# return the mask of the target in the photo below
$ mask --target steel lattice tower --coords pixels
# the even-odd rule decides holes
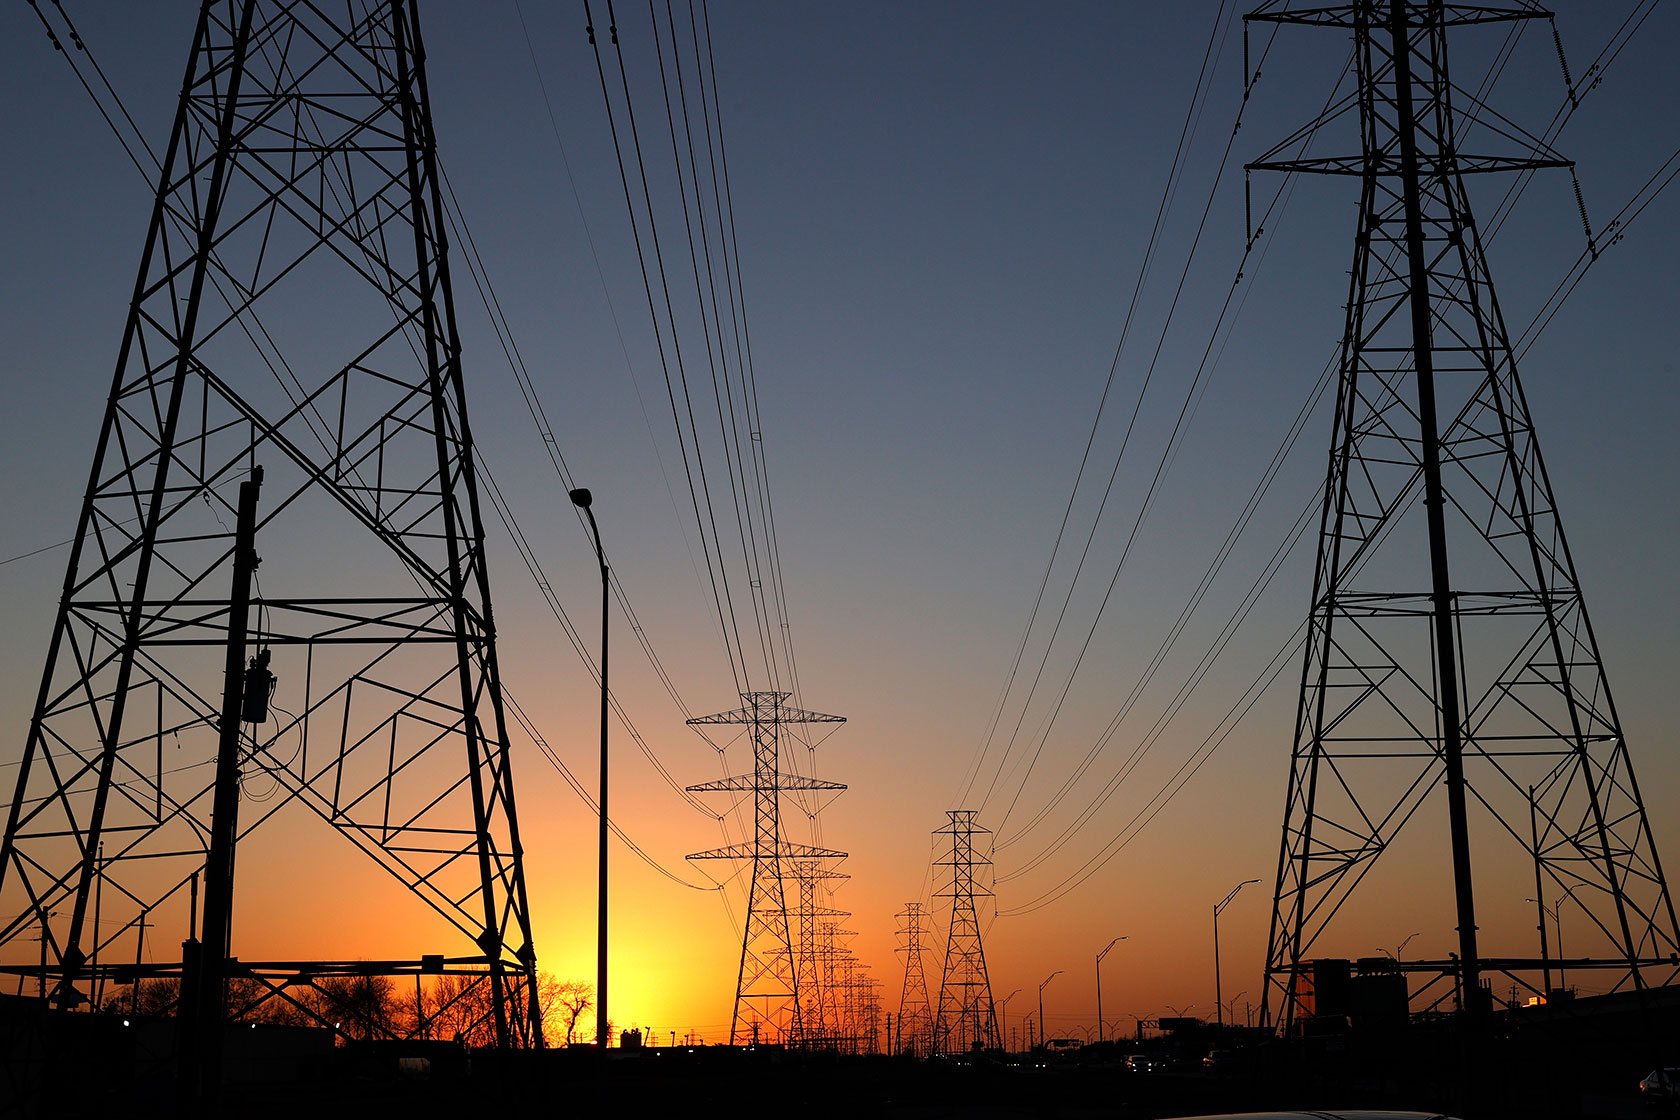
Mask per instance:
[[[322,8],[273,0],[208,0],[203,4],[172,130],[0,852],[0,945],[40,925],[59,1007],[85,1003],[87,983],[111,975],[118,944],[149,928],[191,941],[188,888],[205,868],[215,783],[206,777],[225,733],[230,777],[275,784],[278,793],[237,823],[241,843],[268,820],[319,817],[430,905],[469,947],[447,963],[486,974],[499,1041],[540,1043],[532,943],[478,497],[421,40],[413,0]],[[242,721],[238,693],[226,719],[224,686],[244,666],[228,652],[248,643],[278,678],[268,719]],[[266,471],[266,489],[252,518],[253,544],[264,560],[249,599],[238,594],[241,569],[248,587],[257,557],[235,548],[235,489],[254,488]],[[274,990],[330,968],[245,966]],[[206,906],[231,885],[232,852],[206,879]],[[303,894],[311,889],[306,865],[267,890]],[[421,962],[385,962],[377,968],[418,972]],[[180,974],[181,965],[162,964],[146,975]],[[207,962],[229,945],[206,944]]]
[[[797,723],[844,723],[844,717],[807,711],[788,705],[791,693],[763,691],[743,693],[744,708],[688,720],[689,725],[742,725],[750,728],[755,762],[754,773],[688,786],[689,792],[729,792],[753,794],[755,827],[752,845],[732,845],[689,855],[688,859],[733,859],[753,861],[731,1030],[731,1042],[758,1037],[761,1023],[773,1038],[792,1044],[804,1038],[796,952],[790,927],[785,885],[784,860],[843,859],[846,853],[783,840],[780,816],[780,793],[789,790],[842,791],[843,784],[781,773],[779,768],[782,727]]]
[[[843,981],[846,962],[852,958],[849,950],[837,944],[836,939],[856,936],[855,931],[841,929],[833,922],[817,922],[817,945],[815,953],[821,978],[818,1007],[823,1033],[818,1044],[826,1048],[838,1049],[842,1047],[844,1034],[843,1019],[845,1010]]]
[[[795,936],[796,976],[801,1008],[801,1044],[808,1047],[822,1045],[830,1029],[824,1015],[823,991],[825,982],[823,960],[818,937],[818,918],[849,917],[849,912],[818,905],[817,892],[824,881],[849,878],[846,874],[825,869],[815,860],[795,860],[792,865],[792,873],[798,884],[800,895]]]
[[[926,947],[925,938],[933,932],[925,923],[928,915],[918,900],[906,903],[906,910],[895,916],[902,921],[897,933],[904,941],[897,951],[905,954],[905,970],[898,1017],[899,1051],[924,1056],[931,1054],[933,1039],[933,1011],[930,1005],[922,953]]]
[[[991,833],[976,823],[977,812],[969,810],[948,810],[949,823],[934,834],[951,836],[951,855],[935,865],[951,867],[951,887],[935,896],[953,899],[936,1020],[938,1051],[954,1054],[999,1045],[994,1002],[987,971],[975,898],[990,896],[990,891],[975,883],[975,867],[990,866],[990,860],[975,853],[974,837]]]
[[[1551,983],[1543,925],[1539,959],[1523,953],[1488,954],[1478,940],[1470,851],[1473,827],[1481,875],[1572,894],[1590,919],[1595,945],[1568,966],[1611,969],[1616,988],[1644,986],[1648,970],[1672,978],[1680,934],[1521,384],[1465,186],[1467,174],[1570,166],[1448,80],[1447,31],[1459,25],[1550,16],[1531,4],[1489,7],[1379,0],[1296,9],[1279,0],[1250,13],[1250,20],[1332,27],[1353,33],[1361,154],[1307,159],[1294,149],[1325,117],[1251,164],[1251,168],[1345,175],[1359,180],[1362,192],[1336,411],[1270,934],[1265,1009],[1286,1030],[1302,1011],[1296,982],[1313,955],[1327,956],[1325,933],[1405,825],[1412,844],[1447,834],[1457,925],[1457,960],[1401,962],[1399,968],[1457,981],[1472,1012],[1484,1002],[1481,975],[1492,970],[1542,995]],[[1462,151],[1457,141],[1474,122],[1481,137],[1518,141],[1528,150],[1510,157]]]

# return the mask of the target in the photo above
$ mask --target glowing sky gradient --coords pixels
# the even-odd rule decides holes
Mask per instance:
[[[733,4],[711,11],[761,403],[805,705],[850,719],[819,751],[819,773],[852,786],[822,814],[822,841],[852,853],[837,904],[896,1013],[895,913],[928,893],[927,860],[1008,673],[1104,383],[1216,5]],[[525,14],[577,186],[568,185],[512,0],[472,3],[424,4],[433,110],[443,157],[578,483],[592,488],[609,558],[693,714],[736,708],[709,594],[693,565],[690,517],[580,4],[525,4]],[[1093,743],[1154,652],[1339,337],[1357,194],[1347,183],[1302,183],[1245,281],[1247,299],[1050,739],[1006,825],[1010,778],[982,808],[1005,876],[1058,833],[1150,728],[1319,481],[1331,421],[1321,406],[1208,601],[1114,743],[1066,803],[1030,834],[1017,833]],[[1666,194],[1600,262],[1523,365],[1524,380],[1659,844],[1673,861],[1680,769],[1674,749],[1677,513],[1680,194]],[[152,198],[23,4],[0,10],[4,386],[0,559],[61,542],[73,528]],[[1093,957],[1116,934],[1130,936],[1104,962],[1104,1012],[1151,1017],[1175,1005],[1213,1014],[1210,907],[1241,879],[1258,878],[1221,918],[1225,996],[1258,1001],[1297,673],[1292,665],[1199,776],[1119,855],[1065,900],[986,930],[993,985],[1017,1027],[1042,978],[1053,1035],[1094,1024]],[[1239,165],[1318,111],[1345,49],[1333,32],[1283,35],[1255,91],[1090,562],[1102,578],[1073,596],[1069,632],[1087,629],[1244,245]],[[298,826],[241,849],[234,951],[247,959],[409,956],[455,948],[433,920],[337,838]],[[677,887],[621,849],[614,853],[613,1019],[719,1037],[728,1029],[741,898]],[[480,447],[583,633],[597,630],[594,559],[480,311],[461,297],[469,397]],[[1665,7],[1652,17],[1561,136],[1596,222],[1617,209],[1668,156],[1680,121],[1680,12]],[[1207,734],[1306,612],[1311,544],[1295,552],[1213,672],[1115,798],[1044,866],[998,886],[1001,908],[1020,906],[1070,875],[1136,814]],[[594,975],[594,819],[541,756],[528,750],[515,763],[540,964],[564,978]],[[491,553],[505,679],[570,766],[592,785],[596,701],[591,682],[493,522]],[[1241,23],[1227,41],[1093,458],[1107,476],[1241,98]],[[190,36],[193,4],[69,7],[148,138],[166,135]],[[1419,930],[1407,953],[1441,957],[1453,947],[1442,809],[1430,835],[1394,852],[1395,878],[1350,917],[1342,952],[1369,956]],[[62,548],[0,565],[0,764],[21,751],[66,556]],[[1507,320],[1520,331],[1583,246],[1567,174],[1538,179],[1489,250]],[[682,854],[720,844],[718,826],[684,806],[615,728],[614,815],[642,848],[676,874],[704,882]],[[638,727],[681,781],[716,778],[719,768],[628,640],[615,643],[613,681]],[[1537,131],[1565,97],[1549,35],[1533,30],[1501,78],[1493,103]],[[1477,869],[1486,952],[1534,953],[1521,870],[1490,861]],[[1570,61],[1584,67],[1632,5],[1573,2],[1558,5]],[[626,55],[647,65],[646,12],[623,4]],[[1495,42],[1470,31],[1454,62],[1478,77]],[[588,220],[624,348],[578,216]],[[1059,686],[1074,644],[1053,653],[1046,679]],[[1023,720],[1023,743],[1049,711],[1042,695]],[[1505,185],[1477,184],[1476,205],[1490,209]],[[1079,540],[1095,503],[1075,503]],[[634,90],[652,113],[657,82]],[[737,742],[729,772],[751,766]]]

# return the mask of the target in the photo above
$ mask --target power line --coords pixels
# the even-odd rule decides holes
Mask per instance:
[[[1123,322],[1120,336],[1076,474],[1031,611],[979,749],[969,768],[957,803],[966,803],[974,782],[981,773],[1018,672],[1048,586],[1129,336],[1142,292],[1152,266],[1164,223],[1181,181],[1183,162],[1200,118],[1198,106],[1206,104],[1203,92],[1222,26],[1226,24],[1225,1],[1221,0],[1204,54],[1139,271]],[[1036,690],[1092,541],[1088,537],[1045,651],[1011,734],[982,803],[988,800],[999,779]],[[1148,387],[1147,377],[1141,389],[1102,502],[1106,502]]]

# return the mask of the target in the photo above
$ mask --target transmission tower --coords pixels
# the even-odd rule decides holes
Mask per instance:
[[[922,953],[927,944],[924,939],[934,932],[925,923],[929,915],[918,900],[906,903],[906,910],[896,915],[901,924],[897,932],[903,943],[897,951],[906,954],[904,979],[897,1019],[900,1052],[908,1052],[913,1055],[929,1056],[933,1040],[933,1015],[929,999]]]
[[[817,939],[814,953],[821,979],[818,994],[818,1012],[823,1034],[812,1044],[831,1049],[841,1049],[844,1034],[843,1021],[845,1009],[844,992],[844,978],[846,962],[852,959],[849,949],[837,943],[836,939],[856,936],[855,931],[841,929],[833,921],[818,921],[817,926]]]
[[[40,927],[51,996],[60,1008],[86,1004],[88,984],[185,973],[182,1021],[222,1014],[229,975],[257,976],[271,995],[339,965],[229,963],[233,850],[269,821],[320,818],[431,906],[464,942],[465,953],[419,961],[368,962],[371,972],[474,971],[489,988],[497,1041],[541,1044],[535,966],[431,116],[414,0],[351,7],[207,0],[202,6],[157,192],[0,852],[0,945]],[[121,948],[149,927],[188,946],[182,962],[117,969]],[[317,889],[302,858],[264,890],[305,897]],[[202,962],[191,914],[201,873],[205,884]]]
[[[751,860],[752,869],[736,993],[731,1024],[731,1045],[758,1037],[761,1030],[777,1040],[793,1044],[804,1038],[796,952],[790,929],[783,861],[841,859],[847,853],[783,840],[779,799],[782,791],[842,791],[844,784],[782,773],[779,768],[782,729],[790,724],[844,723],[844,717],[809,712],[789,705],[790,692],[761,691],[742,694],[744,708],[688,720],[689,725],[740,725],[750,727],[755,763],[753,773],[687,787],[690,792],[751,793],[754,801],[755,835],[751,845],[736,844],[689,855],[688,859]]]
[[[1335,420],[1271,926],[1264,1011],[1286,1030],[1305,1012],[1300,979],[1325,952],[1326,932],[1403,829],[1414,853],[1445,832],[1450,853],[1457,959],[1397,963],[1404,972],[1435,974],[1417,995],[1459,1000],[1473,1013],[1485,1004],[1483,975],[1494,971],[1544,998],[1552,983],[1542,917],[1539,951],[1488,954],[1478,936],[1471,857],[1474,827],[1479,875],[1491,883],[1532,882],[1537,898],[1571,895],[1590,920],[1590,949],[1572,937],[1570,968],[1606,969],[1617,990],[1672,978],[1680,933],[1541,455],[1465,186],[1468,174],[1571,166],[1448,80],[1447,32],[1456,25],[1550,17],[1536,6],[1478,7],[1382,0],[1300,8],[1279,0],[1261,5],[1248,19],[1351,31],[1355,47],[1360,155],[1307,158],[1297,146],[1340,108],[1264,155],[1250,168],[1353,176],[1363,185]],[[1527,150],[1508,156],[1461,151],[1457,141],[1474,123],[1478,137],[1514,139]]]
[[[950,887],[935,896],[953,899],[936,1021],[938,1051],[945,1053],[958,1053],[999,1045],[996,1018],[975,901],[977,897],[990,897],[990,891],[975,883],[975,868],[989,866],[990,860],[975,853],[974,837],[991,833],[976,823],[977,812],[969,810],[948,810],[949,823],[934,834],[951,836],[951,855],[935,864],[952,868]]]
[[[801,1046],[820,1046],[830,1030],[824,1016],[823,990],[825,982],[823,964],[818,935],[818,919],[850,916],[848,912],[820,905],[816,902],[818,889],[827,881],[850,878],[846,874],[825,869],[817,860],[804,859],[792,861],[792,872],[800,891],[795,938],[796,976],[801,1008]]]

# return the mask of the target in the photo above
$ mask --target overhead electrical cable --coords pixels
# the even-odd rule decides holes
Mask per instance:
[[[779,688],[778,664],[770,648],[770,634],[761,593],[762,582],[757,571],[756,533],[749,528],[750,517],[744,517],[742,506],[746,481],[739,446],[739,430],[735,420],[735,397],[731,386],[707,222],[687,103],[686,86],[681,59],[676,56],[678,38],[673,17],[670,21],[673,56],[688,156],[688,172],[694,187],[694,215],[690,213],[689,194],[666,66],[664,44],[654,0],[649,0],[648,6],[673,161],[688,248],[724,462],[755,625],[755,633],[771,688]],[[701,278],[701,255],[705,260],[706,281]],[[699,243],[697,249],[694,218],[699,221]],[[725,397],[728,403],[729,419],[725,420]],[[722,386],[719,382],[719,361],[722,365]],[[673,16],[667,2],[667,17]]]
[[[1135,760],[1138,756],[1138,751],[1146,751],[1158,738],[1161,731],[1165,728],[1166,722],[1170,720],[1182,704],[1189,692],[1182,688],[1174,702],[1157,722],[1156,726],[1152,728],[1150,733],[1129,758],[1110,785],[1104,787],[1103,791],[1099,793],[1097,797],[1078,818],[1074,825],[1070,825],[1058,839],[1052,844],[1051,848],[1041,852],[1021,868],[1007,876],[1000,878],[1000,882],[1012,879],[1038,865],[1064,843],[1068,837],[1078,830],[1102,802],[1106,801],[1107,797],[1111,795],[1115,787],[1113,783],[1123,779],[1125,775],[1129,774],[1131,767],[1135,764]],[[1510,36],[1507,40],[1506,47],[1501,50],[1488,74],[1483,78],[1482,89],[1484,90],[1490,86],[1502,70],[1505,63],[1509,58],[1509,51],[1515,36]],[[1522,187],[1526,184],[1514,185],[1512,190],[1508,190],[1505,198],[1496,212],[1495,224],[1494,229],[1509,214],[1510,208],[1514,203],[1516,198],[1520,196]],[[1186,689],[1193,689],[1205,674],[1205,668],[1211,661],[1205,657],[1202,664],[1198,668],[1193,675],[1191,681],[1187,682]],[[1567,112],[1573,112],[1574,108],[1578,107],[1578,98],[1573,86],[1570,91],[1570,100],[1565,105],[1564,110],[1560,110],[1559,116],[1563,119],[1567,119]],[[1078,775],[1083,773],[1092,756],[1088,755],[1085,764],[1084,762],[1071,780],[1065,784],[1054,800],[1058,802],[1071,787],[1071,781],[1076,779]],[[1658,183],[1664,173],[1670,165],[1665,163],[1663,168],[1659,169],[1658,173],[1652,176],[1640,193],[1642,197],[1645,192]],[[1105,731],[1103,739],[1099,739],[1099,744],[1105,741],[1107,737],[1111,736],[1117,727],[1117,722],[1129,708],[1129,704],[1123,707],[1121,714],[1115,721],[1111,721],[1109,728]],[[1596,253],[1589,241],[1589,251],[1583,253],[1577,262],[1577,266],[1591,262]],[[1612,229],[1634,205],[1631,201],[1629,206],[1624,208],[1622,214],[1618,214],[1616,221],[1612,223]],[[1322,393],[1322,388],[1325,383],[1322,376],[1320,382],[1314,393],[1314,399]],[[1321,125],[1331,115],[1328,106],[1325,113],[1315,124]],[[1675,174],[1680,174],[1680,167],[1676,167],[1674,172],[1670,172],[1668,180],[1661,181],[1665,187]],[[1601,51],[1600,58],[1604,57],[1608,52],[1613,59],[1615,53],[1611,53],[1608,46],[1605,51]],[[1216,655],[1218,650],[1223,648],[1222,643],[1209,653]],[[1628,21],[1624,21],[1624,30],[1632,20],[1632,15]],[[1326,372],[1333,368],[1334,358],[1332,363],[1326,367]],[[1560,291],[1568,280],[1567,276],[1564,282],[1559,285]],[[1045,815],[1043,810],[1038,817],[1034,817],[1035,821]],[[1643,205],[1648,204],[1649,198],[1639,207],[1643,210]],[[1263,218],[1261,224],[1263,228],[1267,219]],[[1186,616],[1181,614],[1180,619],[1181,623]],[[1643,15],[1648,15],[1650,10],[1646,9]],[[1676,153],[1676,158],[1680,160],[1680,153]],[[1276,205],[1276,196],[1274,196],[1273,205]],[[1656,190],[1661,191],[1661,186],[1657,186]],[[1561,62],[1561,43],[1559,50]],[[1477,98],[1482,94],[1479,90]],[[1533,331],[1533,323],[1529,329]],[[1221,634],[1230,632],[1228,629]],[[1193,603],[1199,600],[1193,598]],[[1227,537],[1228,542],[1233,538]],[[1640,196],[1636,196],[1636,203]],[[1567,69],[1565,75],[1567,81]],[[1641,23],[1644,17],[1641,16]],[[1578,275],[1575,282],[1578,282]],[[1279,188],[1281,193],[1283,188]],[[1228,628],[1232,624],[1228,623]]]
[[[692,430],[692,404],[689,408],[690,428],[683,427],[671,371],[671,358],[677,361],[679,378],[683,378],[683,366],[677,333],[652,206],[652,197],[641,149],[622,56],[613,6],[609,0],[609,33],[612,45],[616,48],[628,122],[648,216],[649,233],[667,309],[671,333],[671,351],[668,355],[641,230],[641,225],[631,188],[629,175],[589,0],[585,0],[586,29],[593,51],[645,293],[646,300],[689,489],[692,509],[700,530],[702,547],[718,617],[719,629],[737,692],[748,691],[744,661],[739,654],[739,634],[725,580],[722,587],[713,557],[715,530],[711,538],[706,537],[706,519],[700,511],[700,495],[705,486],[702,462],[700,487],[695,484],[695,463],[691,461],[686,432]],[[695,447],[694,461],[700,460],[699,447]]]
[[[1023,906],[999,912],[1001,916],[1016,916],[1032,912],[1063,898],[1118,854],[1183,789],[1253,707],[1262,692],[1273,683],[1290,655],[1300,649],[1304,622],[1272,658],[1255,682],[1246,690],[1215,729],[1120,832],[1084,864],[1062,882]],[[1675,151],[1617,215],[1623,229],[1656,198],[1658,194],[1680,176],[1680,150]],[[1556,313],[1561,302],[1548,302],[1513,343],[1513,360],[1522,360]],[[1556,291],[1572,292],[1598,256],[1584,252]],[[1405,502],[1408,507],[1417,500],[1418,492],[1415,488]],[[1000,877],[1000,883],[1015,876]],[[1462,413],[1455,423],[1464,422]]]
[[[701,582],[698,559],[694,556],[685,520],[681,515],[673,485],[646,404],[605,274],[591,227],[588,221],[553,105],[520,0],[513,0],[527,51],[544,105],[581,228],[584,234],[624,362],[649,439],[667,496],[670,501],[697,584]],[[615,570],[613,574],[615,595],[638,636],[643,632],[619,583],[620,575]],[[663,666],[656,660],[655,669],[676,701],[685,721],[694,714],[676,695]],[[544,410],[538,422],[546,435],[551,430]],[[447,183],[452,204],[460,211],[452,187]],[[704,727],[692,725],[696,734],[707,739]]]
[[[1216,551],[1208,571],[1192,593],[1189,601],[1163,643],[1103,735],[1098,738],[1081,762],[1046,804],[1041,808],[1009,839],[999,839],[994,847],[1002,850],[1029,832],[1070,793],[1075,783],[1088,769],[1110,740],[1120,721],[1124,719],[1152,679],[1205,594],[1207,589],[1247,526],[1305,426],[1310,414],[1330,383],[1335,365],[1334,355],[1321,373],[1283,438],[1223,544]],[[1148,492],[1133,523],[1115,574],[1117,578],[1150,507],[1160,481],[1172,463],[1179,443],[1177,437],[1191,413],[1198,398],[1198,387],[1204,384],[1215,344],[1229,318],[1234,327],[1233,301],[1246,274],[1249,260],[1257,245],[1262,246],[1262,262],[1269,242],[1261,240],[1261,233],[1251,232],[1235,270],[1223,303],[1217,316],[1172,433],[1159,461]],[[1263,213],[1257,229],[1263,232],[1271,222],[1274,211],[1281,215],[1281,207],[1287,204],[1294,178],[1287,175]],[[1326,109],[1336,101],[1336,91],[1352,69],[1351,55],[1327,101]],[[1080,663],[1076,662],[1051,717],[1062,707]],[[1210,209],[1225,164],[1222,159],[1219,171],[1215,173],[1215,188],[1209,193],[1208,205]],[[1314,135],[1311,131],[1301,134],[1300,150],[1305,153]],[[1241,126],[1241,110],[1224,153],[1228,157],[1236,132]],[[1040,736],[1039,750],[1048,738],[1048,721]],[[1242,301],[1235,305],[1239,313],[1246,300],[1248,289],[1243,289]],[[1095,620],[1085,642],[1088,647],[1096,627]],[[1017,788],[1016,799],[1020,797],[1025,778]],[[1111,578],[1107,594],[1112,594],[1115,583]],[[1083,647],[1079,653],[1082,661],[1085,651]],[[1208,211],[1204,209],[1203,222],[1207,217]],[[1099,609],[1097,622],[1102,617]],[[1109,601],[1105,594],[1104,605]]]
[[[1186,156],[1204,105],[1207,80],[1227,17],[1225,0],[1221,0],[1207,43],[1144,254],[1122,324],[1121,332],[1091,427],[1031,611],[979,747],[965,774],[963,787],[952,803],[967,804],[975,780],[982,774],[1038,616],[1079,493],[1144,288],[1153,263],[1166,218],[1176,194]],[[988,798],[1002,771],[1045,667],[1042,660],[1026,699],[1020,704],[1020,716],[1003,751],[983,802]],[[1111,488],[1148,388],[1147,377],[1140,390],[1110,481]],[[1065,599],[1056,626],[1046,643],[1045,660],[1068,606]],[[1091,544],[1089,536],[1069,588],[1070,596]]]
[[[1202,379],[1208,371],[1213,338],[1210,338],[1151,478],[1146,494],[1136,513],[1118,561],[1082,643],[1031,754],[1027,755],[1014,793],[997,826],[994,844],[1001,849],[1008,842],[1000,835],[1026,787],[1082,665],[1163,478],[1171,452],[1183,430],[1185,419]],[[1148,368],[1146,382],[1157,367],[1178,308],[1236,138],[1247,103],[1247,91],[1223,151],[1155,347]],[[1221,321],[1231,307],[1241,275],[1241,264],[1218,315]],[[1252,240],[1244,249],[1243,260],[1254,250]]]
[[[103,100],[87,80],[68,53],[64,52],[52,28],[36,5],[32,3],[46,28],[50,40],[59,51],[65,55],[80,83],[93,101],[100,114],[115,135],[130,161],[141,174],[150,181],[150,176],[161,170],[161,166],[143,135],[139,131],[120,96],[107,80],[93,55],[69,21],[69,16],[63,9],[62,4],[55,0],[55,5],[70,27],[70,34],[79,51],[87,56],[90,65],[99,76],[102,84],[123,119],[134,132],[131,145],[130,138],[125,137],[112,116],[106,109]],[[488,469],[483,469],[480,473],[485,477],[492,500],[512,538],[516,540],[516,547],[532,569],[532,573],[564,628],[567,632],[579,654],[598,681],[598,670],[583,647],[570,623],[553,594],[551,586],[534,560],[534,553],[530,553],[523,533],[513,519]],[[245,307],[236,317],[245,333],[252,343],[258,347],[259,353],[281,384],[295,407],[299,406],[299,398],[291,395],[293,386],[286,384],[285,379],[281,377],[281,368],[290,377],[296,388],[308,400],[308,394],[292,369],[280,353],[272,337],[262,325],[253,309]],[[627,713],[618,705],[616,697],[613,697],[613,706],[627,730],[658,773],[683,799],[698,811],[709,817],[716,818],[716,814],[686,792],[675,780],[630,721]],[[616,824],[609,820],[609,825],[629,847],[668,878],[696,889],[712,889],[710,888],[698,887],[675,875],[656,863],[629,839]],[[532,736],[549,761],[556,763],[562,774],[570,783],[574,780],[570,774],[553,754],[546,741],[536,731],[535,726],[521,717],[521,723]],[[308,409],[298,413],[324,448],[326,447],[325,438],[312,421]],[[496,324],[500,313],[499,301],[496,301],[496,312],[492,316],[492,324],[497,330],[499,340],[502,329],[506,328],[505,317],[501,317],[500,325]],[[154,171],[149,172],[136,153],[136,148],[144,152],[152,164]],[[473,270],[473,259],[476,255],[476,247],[469,249],[469,271]],[[220,291],[220,278],[212,274],[210,278]],[[505,353],[511,344],[511,334],[503,342]],[[252,319],[257,333],[252,333],[252,326],[245,322],[246,318]],[[315,420],[325,426],[325,419],[316,413]],[[592,801],[586,797],[586,803],[590,805],[592,810],[598,812]],[[459,217],[461,228],[464,232],[464,217]],[[514,364],[513,354],[509,355],[510,367]],[[480,288],[481,299],[485,294],[483,284]],[[517,377],[520,371],[520,366],[514,366]],[[238,306],[228,299],[229,307]],[[452,224],[459,215],[451,215]],[[487,273],[484,278],[485,285],[489,284]],[[647,647],[649,654],[653,657],[651,647]],[[466,237],[470,245],[470,232]],[[475,272],[474,279],[478,283],[478,277]],[[453,193],[451,188],[450,193],[453,202]],[[262,345],[265,339],[268,346]],[[494,299],[492,291],[490,299]],[[353,466],[351,472],[356,473]],[[315,407],[310,403],[309,408]],[[413,345],[412,338],[409,345]],[[59,547],[55,545],[47,548]]]

